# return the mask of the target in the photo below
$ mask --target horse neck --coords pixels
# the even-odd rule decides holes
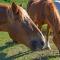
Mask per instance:
[[[47,13],[51,14],[46,18],[50,19],[48,21],[50,22],[50,26],[51,25],[53,30],[57,33],[60,31],[60,18],[59,13],[57,9],[54,4],[55,3],[50,3],[49,7],[50,5],[49,10],[49,12]]]
[[[8,25],[12,24],[14,20],[14,18],[12,10],[10,5],[0,4],[0,31],[4,31],[8,32]]]

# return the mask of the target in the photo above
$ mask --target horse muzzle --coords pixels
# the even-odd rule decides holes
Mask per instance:
[[[30,43],[31,49],[34,51],[43,49],[44,45],[44,42],[39,40],[32,40]]]

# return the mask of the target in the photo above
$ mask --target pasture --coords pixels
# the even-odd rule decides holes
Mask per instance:
[[[42,56],[42,59],[43,60],[60,60],[59,55],[58,56],[58,51],[56,47],[53,43],[52,40],[52,36],[49,36],[49,40],[52,50],[50,51],[46,50],[40,51],[36,51],[34,52],[29,49],[29,48],[24,45],[20,44],[17,44],[13,43],[13,42],[9,36],[7,32],[0,32],[0,60],[36,60],[35,58],[39,59],[38,58],[40,59],[41,59],[40,56]],[[26,8],[28,0],[0,0],[0,3],[5,3],[10,4],[8,3],[12,4],[10,3],[15,2],[17,4],[23,3],[21,4],[23,4],[23,8],[27,9]],[[44,25],[42,29],[45,31],[46,31],[46,25]],[[55,52],[53,52],[54,50]],[[44,58],[45,59],[43,59],[43,58]],[[57,52],[56,52],[56,51],[57,51]]]

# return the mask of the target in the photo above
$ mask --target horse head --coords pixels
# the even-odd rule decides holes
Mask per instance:
[[[18,43],[20,43],[24,44],[34,50],[43,49],[44,49],[45,43],[45,39],[42,33],[39,29],[31,19],[25,9],[24,9],[20,6],[19,6],[14,3],[12,3],[11,9],[12,13],[11,11],[12,15],[10,16],[13,16],[12,19],[11,23],[8,24],[10,24],[8,28],[8,32],[11,38]]]
[[[39,49],[43,49],[43,48],[45,44],[45,39],[42,33],[41,32],[31,19],[27,13],[25,9],[24,10],[21,6],[17,6],[14,2],[12,5],[12,9],[13,13],[15,20],[14,18],[15,22],[15,25],[18,25],[14,27],[18,30],[19,29],[18,33],[16,34],[17,38],[18,39],[15,38],[18,43],[19,41],[31,48],[35,50]],[[18,28],[18,26],[19,26],[19,27]],[[18,35],[19,35],[19,36],[18,37]]]

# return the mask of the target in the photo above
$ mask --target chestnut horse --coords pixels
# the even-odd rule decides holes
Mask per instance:
[[[42,25],[47,23],[45,17],[45,10],[44,12],[45,5],[44,7],[45,3],[45,0],[29,0],[27,7],[27,11],[31,18],[40,29],[42,28]],[[49,49],[51,49],[49,43],[48,39],[49,31],[50,26],[48,24],[47,28],[46,41],[47,39],[46,44],[47,50],[48,48],[49,46]]]
[[[0,31],[5,31],[9,33],[9,35],[12,39],[13,40],[17,43],[21,43],[24,44],[33,50],[44,49],[44,47],[46,44],[45,43],[45,39],[42,33],[39,29],[31,19],[25,10],[26,9],[24,9],[20,6],[19,6],[14,3],[11,4],[13,5],[8,5],[0,4]]]
[[[40,30],[42,25],[45,24],[45,23],[48,24],[48,27],[47,28],[48,28],[48,30],[47,30],[47,41],[46,41],[46,46],[49,47],[51,49],[49,45],[49,42],[48,42],[48,34],[49,34],[49,29],[50,27],[54,27],[54,29],[52,28],[54,32],[54,30],[57,30],[55,29],[56,27],[54,25],[56,25],[57,27],[59,27],[56,25],[57,23],[56,21],[59,21],[60,18],[59,17],[59,13],[58,12],[56,12],[57,9],[56,8],[52,0],[38,0],[37,2],[36,0],[29,0],[28,5],[27,5],[27,10],[30,16],[32,19],[38,25],[38,27],[40,27]],[[56,41],[54,40],[56,44],[57,38]],[[50,19],[51,19],[51,22],[50,22]],[[56,19],[56,17],[58,18]],[[59,48],[58,45],[57,46]],[[49,11],[49,10],[51,10]],[[58,16],[57,15],[58,15]],[[47,17],[48,16],[48,17]],[[50,16],[51,16],[51,17]],[[58,29],[58,28],[57,29]],[[56,32],[56,31],[55,31]],[[58,35],[57,35],[58,36]],[[57,43],[58,44],[58,43]]]

